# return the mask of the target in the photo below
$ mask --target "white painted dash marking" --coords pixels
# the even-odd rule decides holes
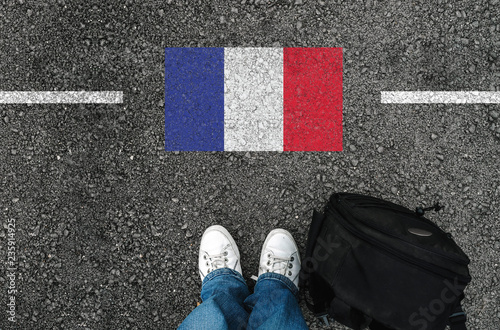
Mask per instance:
[[[123,103],[123,91],[33,91],[0,91],[0,104],[69,104],[94,104],[101,103],[112,104]]]
[[[500,92],[478,91],[381,91],[381,103],[412,103],[414,104],[421,103],[494,103],[492,104],[500,103]]]

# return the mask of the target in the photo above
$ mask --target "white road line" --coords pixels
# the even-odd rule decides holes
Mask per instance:
[[[381,91],[381,103],[458,103],[493,103],[495,104],[500,103],[500,92],[472,91],[451,91],[453,92],[445,91]]]
[[[69,103],[80,104],[84,103],[88,104],[103,103],[114,104],[123,103],[123,91],[41,91],[34,92],[28,91],[0,91],[0,104],[52,104],[56,103],[65,104]]]

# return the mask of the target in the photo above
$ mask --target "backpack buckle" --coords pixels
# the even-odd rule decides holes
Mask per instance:
[[[324,314],[316,315],[318,319],[322,320],[326,326],[329,326],[328,315],[328,313],[322,313]]]
[[[453,325],[454,324],[465,323],[466,319],[467,319],[466,316],[465,312],[461,311],[463,312],[456,312],[449,316],[449,323]]]

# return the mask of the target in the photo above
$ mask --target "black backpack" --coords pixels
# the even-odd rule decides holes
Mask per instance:
[[[306,301],[310,310],[327,322],[328,314],[337,321],[354,329],[370,328],[375,330],[390,329],[444,329],[448,323],[452,330],[465,330],[466,317],[460,305],[465,287],[471,280],[468,269],[469,259],[453,240],[451,236],[422,215],[429,209],[419,208],[415,211],[377,198],[355,194],[338,193],[331,196],[323,214],[314,211],[313,218],[309,231],[305,258],[303,258],[300,279],[301,291],[308,291],[313,303]]]

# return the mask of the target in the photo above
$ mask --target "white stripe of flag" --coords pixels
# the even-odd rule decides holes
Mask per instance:
[[[279,48],[225,48],[224,61],[224,150],[283,150],[283,50]]]

